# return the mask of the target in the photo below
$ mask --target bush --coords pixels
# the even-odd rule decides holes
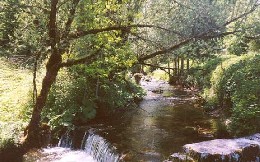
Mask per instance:
[[[238,136],[242,135],[246,135],[260,131],[260,66],[260,55],[250,54],[240,56],[231,56],[223,58],[218,58],[210,61],[201,66],[206,72],[206,76],[198,82],[203,89],[203,97],[206,99],[207,103],[205,107],[213,109],[219,107],[223,109],[230,118],[231,122],[228,128],[231,133]],[[200,79],[199,75],[203,75],[201,71],[197,72],[193,78]]]
[[[0,161],[7,162],[21,162],[23,153],[20,147],[19,142],[19,136],[23,127],[23,124],[18,122],[4,122],[0,123]]]
[[[248,57],[249,56],[245,56],[241,57],[232,57],[221,62],[220,63],[212,73],[210,80],[211,86],[209,90],[210,94],[205,93],[206,97],[208,94],[209,100],[215,102],[215,106],[225,107],[229,107],[230,109],[230,93],[226,86],[226,85],[228,78],[238,69],[233,65],[235,65],[241,61],[247,59]]]
[[[192,84],[197,86],[202,89],[205,88],[210,88],[211,86],[210,77],[211,79],[212,74],[218,65],[222,62],[228,59],[235,57],[234,55],[224,55],[220,57],[216,57],[194,67],[193,67],[189,70],[188,79],[189,79],[188,82],[192,83]]]
[[[260,69],[259,67],[260,63],[260,55],[248,55],[250,54],[240,57],[227,60],[226,65],[224,61],[223,71],[216,67],[215,73],[212,77],[212,88],[217,97],[217,103],[222,107],[223,107],[231,113],[231,123],[229,129],[234,135],[246,135],[260,131],[260,94],[260,77],[259,79]]]
[[[260,61],[260,55],[257,55],[252,58],[242,61],[234,65],[234,69],[238,69],[232,73],[226,83],[226,89],[230,94],[233,105],[232,114],[232,121],[230,129],[235,135],[245,135],[253,133],[260,131],[260,73],[260,67],[259,69]]]
[[[117,74],[117,76],[113,78],[109,78],[98,69],[93,69],[90,67],[80,66],[76,66],[68,70],[64,70],[60,72],[56,82],[52,87],[48,99],[47,103],[46,108],[43,113],[43,118],[44,122],[49,122],[53,129],[58,128],[61,126],[65,126],[84,125],[88,121],[93,118],[98,114],[103,112],[107,114],[117,108],[124,108],[130,102],[138,98],[142,97],[143,93],[142,94],[141,88],[139,88],[133,83],[126,80],[124,75]]]

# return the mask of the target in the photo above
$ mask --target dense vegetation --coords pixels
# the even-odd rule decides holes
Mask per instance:
[[[211,111],[215,109],[220,109],[224,112],[225,116],[230,122],[227,126],[231,134],[236,135],[247,135],[252,133],[259,132],[259,123],[260,119],[259,108],[259,80],[259,60],[260,54],[247,54],[242,56],[229,55],[215,58],[215,59],[209,61],[202,65],[200,65],[200,69],[207,69],[197,71],[197,73],[193,73],[193,78],[191,75],[189,81],[192,81],[203,90],[202,95],[206,101],[205,109],[208,111]]]
[[[231,122],[227,127],[233,135],[243,135],[259,131],[260,121],[259,57],[260,41],[259,0],[238,0],[234,1],[224,0],[172,1],[161,0],[157,1],[127,0],[95,1],[91,0],[46,0],[42,1],[34,0],[2,0],[0,4],[0,14],[1,18],[0,27],[0,74],[1,78],[0,89],[0,124],[6,135],[1,136],[0,141],[11,141],[11,143],[18,143],[17,137],[21,135],[20,131],[24,128],[23,148],[40,147],[45,144],[41,141],[45,129],[58,130],[64,126],[69,127],[85,124],[91,119],[100,114],[104,113],[108,114],[117,108],[125,108],[131,102],[139,100],[143,95],[142,90],[129,77],[134,73],[144,72],[149,73],[157,69],[161,69],[167,73],[170,82],[191,88],[196,87],[200,88],[207,102],[205,107],[209,109],[222,108]]]

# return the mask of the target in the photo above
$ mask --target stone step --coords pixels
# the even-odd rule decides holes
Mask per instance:
[[[241,138],[233,139],[218,139],[191,144],[187,144],[183,146],[184,149],[186,154],[200,161],[210,161],[208,162],[217,161],[259,161],[260,157],[260,134],[256,134],[251,136]]]
[[[167,161],[173,161],[171,162],[177,161],[181,162],[182,161],[188,161],[211,162],[260,162],[260,133],[258,133],[251,136],[241,138],[231,139],[216,139],[197,143],[187,144],[183,146],[185,152],[181,153],[173,153]]]

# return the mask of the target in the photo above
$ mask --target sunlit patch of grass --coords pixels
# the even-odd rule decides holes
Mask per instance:
[[[152,76],[157,79],[162,80],[168,81],[169,80],[169,76],[165,71],[161,70],[156,70],[152,72]]]
[[[6,139],[11,139],[17,141],[19,133],[26,125],[29,119],[29,113],[32,107],[28,105],[32,99],[32,93],[33,82],[32,84],[33,76],[32,71],[21,67],[18,67],[5,59],[0,57],[0,143]]]
[[[0,84],[0,121],[4,122],[19,121],[23,120],[23,117],[21,113],[23,109],[30,99],[30,97],[29,93],[32,86],[32,74],[30,70],[18,68],[13,65],[9,63],[5,60],[1,58],[0,61],[0,79],[1,77]]]

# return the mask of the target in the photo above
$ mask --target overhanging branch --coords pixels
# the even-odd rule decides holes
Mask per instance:
[[[187,44],[193,40],[193,38],[188,38],[190,39],[187,39],[172,46],[168,48],[163,49],[150,54],[140,58],[138,60],[139,63],[143,63],[146,60],[150,59],[158,55],[164,54],[175,50]]]
[[[147,55],[142,57],[138,58],[138,62],[141,63],[142,63],[146,60],[150,59],[156,56],[168,53],[169,52],[173,51],[191,42],[195,40],[208,40],[210,39],[223,37],[228,35],[233,34],[240,31],[230,31],[232,32],[216,33],[208,33],[210,32],[203,33],[197,36],[192,37],[188,39],[182,41],[171,46]]]
[[[259,2],[259,5],[257,1],[259,0],[256,0],[256,1],[250,10],[234,18],[229,21],[227,21],[227,22],[223,24],[223,28],[224,27],[244,17],[245,17],[256,10],[256,9],[260,4]]]
[[[80,64],[85,64],[94,62],[98,57],[98,53],[102,50],[97,50],[97,51],[90,55],[86,56],[82,58],[76,59],[71,59],[70,61],[70,59],[65,62],[63,62],[60,64],[60,68],[65,67],[69,67]]]
[[[131,29],[132,28],[155,28],[163,30],[177,34],[181,34],[175,31],[170,30],[163,27],[158,26],[154,25],[138,24],[134,24],[136,25],[119,26],[114,26],[108,27],[97,29],[92,29],[84,31],[77,31],[70,34],[69,34],[68,38],[71,39],[75,39],[88,35],[92,34],[96,34],[104,32],[113,31],[126,31]]]

